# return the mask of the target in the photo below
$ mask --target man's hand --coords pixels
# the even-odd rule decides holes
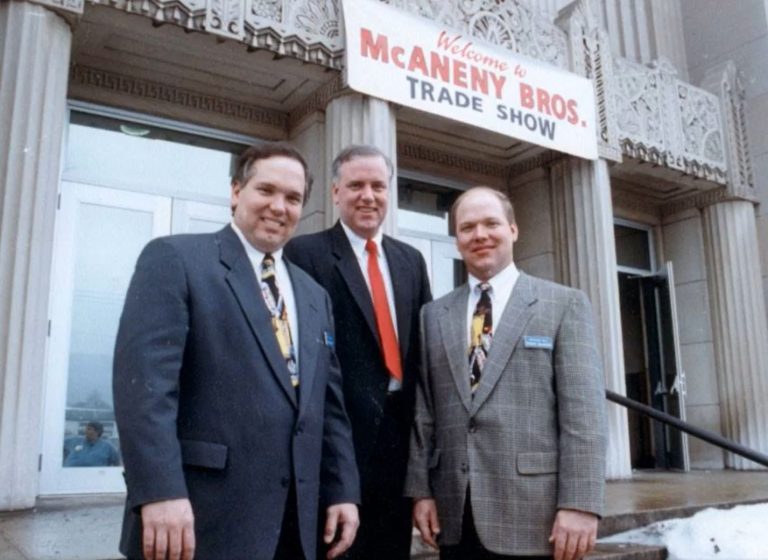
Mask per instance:
[[[436,549],[438,548],[436,540],[437,536],[440,532],[440,527],[437,514],[436,501],[431,498],[419,498],[414,501],[413,514],[414,523],[419,532],[424,543]]]
[[[597,534],[598,522],[597,516],[591,513],[566,509],[562,509],[557,512],[549,541],[554,544],[554,560],[579,560],[594,549]]]
[[[145,504],[141,508],[141,516],[143,528],[142,537],[144,560],[193,560],[195,547],[194,518],[190,501],[184,498],[168,500]]]
[[[340,536],[327,553],[327,559],[330,560],[339,556],[347,550],[352,544],[355,538],[359,523],[358,509],[356,505],[351,503],[345,503],[329,506],[326,511],[326,521],[323,539],[326,545],[331,545],[340,529]]]

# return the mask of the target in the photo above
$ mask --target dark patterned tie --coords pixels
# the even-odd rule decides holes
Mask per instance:
[[[470,368],[470,386],[474,393],[479,383],[484,365],[488,355],[493,334],[492,329],[492,306],[490,296],[491,284],[483,283],[478,286],[481,292],[472,318],[470,330],[469,364]]]
[[[299,386],[299,376],[296,359],[295,347],[292,340],[287,309],[277,283],[274,258],[270,253],[266,253],[263,259],[261,267],[261,282],[262,294],[271,316],[271,322],[282,354],[290,374],[291,385],[295,388]]]

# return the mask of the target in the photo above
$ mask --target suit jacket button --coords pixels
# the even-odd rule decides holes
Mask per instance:
[[[461,468],[461,472],[463,473],[467,473],[469,470],[468,465],[464,463],[462,463]]]
[[[476,420],[473,418],[469,420],[468,429],[469,433],[475,433],[477,429]]]
[[[281,478],[281,482],[282,486],[286,488],[289,486],[290,482],[290,478],[286,477]]]

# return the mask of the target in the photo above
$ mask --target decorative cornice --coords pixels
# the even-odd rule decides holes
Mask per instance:
[[[40,5],[49,9],[59,14],[65,18],[70,25],[74,27],[77,20],[83,14],[84,8],[84,0],[27,0],[32,3]]]
[[[444,167],[448,167],[492,177],[506,178],[508,174],[508,167],[506,166],[460,156],[456,154],[435,149],[416,144],[401,141],[397,143],[397,151],[398,159],[412,159],[437,164]]]
[[[622,151],[625,156],[657,166],[675,169],[693,177],[722,184],[726,184],[727,176],[727,170],[722,167],[715,166],[707,163],[679,156],[668,150],[661,150],[655,146],[647,146],[642,142],[637,142],[625,137],[621,142]]]
[[[732,194],[725,186],[704,192],[682,199],[661,206],[661,213],[664,218],[692,208],[701,209],[715,204],[732,201],[745,201],[753,203],[758,201],[753,197]]]
[[[290,130],[294,130],[307,116],[317,111],[324,111],[331,100],[342,95],[347,92],[353,92],[343,85],[343,81],[340,74],[333,79],[318,88],[293,110],[290,115],[288,125]]]
[[[166,103],[185,108],[216,114],[246,122],[278,128],[287,131],[288,117],[286,113],[267,110],[256,106],[158,82],[127,76],[108,71],[75,64],[71,68],[70,83],[146,99],[158,102]]]

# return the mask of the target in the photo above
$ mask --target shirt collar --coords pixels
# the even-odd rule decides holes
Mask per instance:
[[[342,221],[340,220],[343,229],[352,247],[353,251],[358,258],[364,258],[366,252],[365,247],[367,239],[361,237],[356,233]],[[382,244],[383,234],[380,227],[375,235],[372,239],[376,244],[379,249],[379,254],[382,254]]]
[[[502,286],[513,286],[519,275],[519,271],[513,261],[510,264],[494,276],[487,281],[491,286],[492,293],[498,294]],[[470,293],[474,293],[477,286],[484,282],[470,274],[468,280],[470,289]]]
[[[263,260],[265,253],[256,248],[247,240],[242,232],[233,220],[231,225],[244,247],[247,255],[251,261],[260,265]],[[283,250],[281,246],[281,248],[271,253],[276,263],[281,261]]]

